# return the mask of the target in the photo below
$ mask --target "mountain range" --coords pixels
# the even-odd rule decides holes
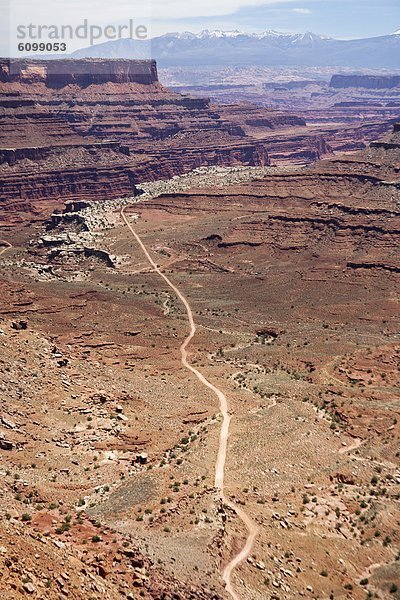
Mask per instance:
[[[167,34],[147,40],[122,39],[103,43],[75,51],[70,56],[74,58],[155,58],[160,67],[191,66],[248,66],[252,65],[269,66],[288,66],[378,68],[398,69],[400,64],[400,30],[390,35],[370,38],[349,40],[339,40],[307,32],[303,34],[290,34],[274,31],[252,34],[237,31],[205,30],[197,34],[188,32]]]

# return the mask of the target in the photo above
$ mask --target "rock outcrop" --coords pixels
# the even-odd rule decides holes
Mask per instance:
[[[316,269],[333,274],[339,270],[373,270],[378,273],[384,271],[388,276],[399,271],[400,265],[394,249],[398,247],[400,232],[400,213],[398,209],[400,197],[400,133],[397,125],[395,131],[386,139],[371,145],[367,150],[341,158],[332,158],[300,170],[269,170],[265,177],[249,184],[223,189],[196,190],[162,196],[146,203],[146,207],[181,213],[223,210],[232,204],[246,211],[244,216],[236,220],[224,235],[215,238],[217,246],[222,249],[238,246],[267,246],[269,256],[306,264]]]
[[[82,60],[76,59],[62,59],[54,61],[47,61],[23,59],[12,59],[8,61],[0,61],[0,81],[6,83],[14,82],[25,83],[43,83],[48,87],[64,87],[68,85],[77,85],[81,87],[86,87],[94,84],[99,85],[109,83],[125,84],[136,83],[149,85],[158,81],[157,69],[155,60],[91,59]]]
[[[272,162],[280,165],[289,162],[309,162],[322,153],[318,143],[321,138],[331,152],[348,152],[363,149],[371,142],[390,132],[392,124],[400,119],[400,87],[389,87],[397,81],[398,75],[391,77],[376,77],[347,75],[332,81],[347,87],[331,87],[328,80],[323,80],[321,71],[285,69],[274,72],[267,68],[205,69],[199,68],[193,71],[183,68],[161,69],[161,76],[177,90],[197,95],[210,95],[213,102],[223,106],[224,114],[230,113],[232,118],[238,117],[244,130],[249,133],[250,128],[246,121],[255,123],[250,135],[264,140]],[[308,79],[300,80],[296,78],[306,74]],[[218,86],[214,85],[216,81],[223,82]],[[281,147],[282,141],[285,145],[285,151]],[[325,75],[332,73],[332,68]]]
[[[387,75],[375,76],[377,75],[338,75],[340,74],[332,76],[330,83],[330,88],[356,88],[379,89],[389,89],[397,87],[400,87],[400,76],[396,75],[391,76]]]

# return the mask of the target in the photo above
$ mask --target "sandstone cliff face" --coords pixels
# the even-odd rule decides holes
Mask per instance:
[[[266,68],[255,67],[246,69],[238,67],[234,70],[215,69],[209,70],[199,68],[192,72],[185,68],[161,69],[163,78],[174,85],[176,90],[200,95],[211,96],[213,103],[224,104],[224,109],[234,118],[236,110],[242,126],[246,131],[249,126],[243,124],[250,120],[257,125],[250,135],[264,138],[280,132],[286,139],[287,150],[284,154],[276,153],[274,140],[266,145],[272,161],[279,163],[295,161],[300,152],[312,151],[312,134],[322,137],[332,152],[353,151],[364,148],[370,143],[390,131],[391,125],[400,119],[400,87],[330,87],[328,81],[320,80],[320,71],[316,78],[302,81],[281,81],[280,77],[287,79],[297,77],[300,73],[286,69],[277,74]],[[367,78],[359,81],[360,85],[390,85],[397,80],[378,79],[374,81]],[[351,75],[342,83],[350,86],[359,84]],[[226,85],[214,86],[213,81],[222,81]],[[307,128],[298,121],[302,119],[307,122]],[[280,113],[283,117],[282,123],[277,122]],[[295,115],[294,119],[291,126],[289,118]],[[289,146],[293,135],[297,136]],[[187,83],[196,82],[196,86]]]
[[[333,88],[356,88],[379,89],[388,89],[400,86],[400,76],[391,76],[359,75],[335,75],[331,78],[330,87]]]
[[[135,194],[135,182],[168,177],[186,172],[203,165],[265,165],[269,161],[265,145],[222,116],[206,99],[181,96],[164,89],[158,81],[155,61],[103,60],[83,60],[41,61],[22,60],[15,62],[0,61],[0,175],[2,209],[10,210],[14,207],[40,214],[44,205],[51,204],[53,208],[64,200],[115,197]]]
[[[313,162],[332,152],[331,148],[324,136],[312,130],[308,130],[305,119],[292,114],[260,107],[246,103],[222,106],[217,109],[226,120],[242,130],[244,134],[249,135],[263,142],[268,152],[269,157],[272,163],[283,164],[287,162],[291,164],[301,164]]]
[[[14,82],[27,83],[43,83],[48,87],[63,87],[74,84],[84,87],[95,84],[99,85],[107,83],[130,84],[128,83],[152,84],[158,81],[156,62],[152,60],[135,60],[137,61],[118,59],[114,60],[88,59],[84,60],[62,59],[55,61],[46,61],[23,59],[13,59],[8,61],[0,60],[0,81],[6,83]]]
[[[61,147],[51,151],[50,156],[18,161],[12,168],[6,163],[0,166],[1,207],[0,214],[0,226],[15,224],[23,218],[42,220],[48,216],[54,209],[63,205],[65,201],[77,199],[84,200],[105,200],[111,198],[134,195],[136,191],[135,183],[136,175],[127,157],[118,151],[104,149],[100,144],[96,147],[66,148]]]
[[[336,273],[352,269],[373,271],[376,275],[383,272],[388,276],[400,271],[397,249],[400,235],[400,213],[398,208],[400,199],[400,133],[397,125],[395,131],[387,139],[372,145],[365,151],[339,159],[332,158],[301,170],[286,172],[270,170],[264,178],[247,185],[240,185],[225,189],[196,190],[171,196],[162,196],[146,204],[146,208],[155,208],[180,213],[224,210],[232,205],[245,212],[243,217],[234,220],[223,236],[216,237],[218,249],[231,249],[237,246],[265,246],[268,250],[268,256],[284,261],[294,261],[302,270],[302,264],[334,277]]]

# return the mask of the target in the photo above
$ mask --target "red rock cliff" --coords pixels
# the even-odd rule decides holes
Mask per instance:
[[[135,60],[113,59],[108,60],[98,59],[87,59],[83,60],[73,59],[65,59],[45,61],[24,59],[0,60],[0,81],[7,83],[13,82],[26,83],[43,83],[48,87],[56,87],[61,88],[71,84],[75,84],[84,87],[95,84],[115,83],[120,84],[138,83],[147,85],[158,82],[156,62],[152,60]]]
[[[23,213],[42,215],[43,207],[47,211],[69,200],[108,198],[135,193],[135,182],[168,177],[186,172],[203,165],[259,165],[268,163],[268,157],[264,144],[230,123],[205,98],[192,98],[173,93],[159,84],[155,61],[109,60],[96,59],[39,61],[25,60],[0,60],[0,207],[5,215],[3,223]]]

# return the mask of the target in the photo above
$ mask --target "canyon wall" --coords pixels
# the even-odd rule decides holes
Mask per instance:
[[[303,169],[287,171],[269,169],[264,178],[245,185],[238,185],[223,189],[193,190],[178,194],[162,196],[146,203],[146,210],[156,209],[181,214],[230,210],[233,205],[237,211],[245,211],[240,218],[234,219],[224,233],[216,235],[214,243],[221,249],[233,249],[237,247],[266,247],[270,260],[295,262],[301,271],[310,268],[324,276],[335,277],[347,270],[371,271],[389,276],[400,271],[397,249],[400,232],[400,213],[398,209],[400,197],[400,130],[398,124],[391,135],[381,142],[373,144],[362,152],[322,161]]]
[[[264,140],[272,162],[278,164],[308,162],[321,155],[319,140],[323,139],[328,152],[347,152],[365,148],[371,142],[390,132],[392,125],[400,119],[400,86],[392,87],[399,79],[399,75],[387,76],[378,72],[371,76],[337,75],[333,69],[273,69],[259,67],[237,68],[233,70],[213,68],[199,68],[193,71],[183,68],[161,69],[161,77],[173,85],[175,90],[196,95],[207,95],[234,119],[240,117],[243,130],[253,136]],[[333,86],[329,85],[328,77],[333,77]],[[282,151],[282,140],[287,148]],[[218,81],[222,82],[218,87],[214,84]],[[279,123],[279,114],[283,117]],[[290,124],[290,116],[294,118]]]
[[[101,59],[88,59],[84,60],[72,59],[49,60],[49,61],[21,59],[0,60],[0,81],[4,83],[16,82],[25,83],[43,83],[48,87],[63,87],[74,84],[84,87],[95,84],[99,85],[107,83],[117,83],[121,84],[138,83],[147,85],[158,81],[156,62],[152,60],[134,60],[112,59],[106,61]]]
[[[109,60],[66,60],[56,61],[0,61],[0,172],[2,224],[17,220],[25,213],[38,218],[68,200],[112,198],[135,194],[135,183],[181,174],[203,165],[268,165],[268,155],[263,142],[248,135],[238,126],[222,117],[206,98],[193,98],[172,93],[159,83],[155,61]]]
[[[135,195],[135,184],[185,173],[197,167],[214,165],[229,166],[242,165],[255,166],[273,164],[310,164],[324,156],[365,147],[365,142],[377,139],[387,132],[400,107],[368,98],[347,100],[334,94],[327,107],[327,91],[313,108],[289,113],[291,97],[304,91],[274,91],[273,95],[286,94],[287,108],[280,110],[248,103],[216,105],[207,98],[174,93],[159,83],[155,61],[85,59],[81,60],[37,61],[25,59],[16,61],[0,60],[0,171],[2,224],[18,221],[23,215],[38,218],[67,201]]]
[[[338,74],[331,77],[330,88],[356,88],[379,89],[390,89],[400,86],[400,75],[395,75],[391,76],[385,75],[378,76],[374,75],[342,75]]]

